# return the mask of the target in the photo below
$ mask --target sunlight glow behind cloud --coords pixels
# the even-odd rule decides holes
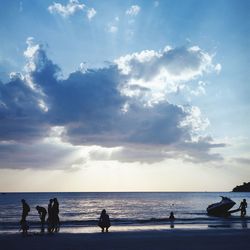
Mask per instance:
[[[249,87],[249,17],[250,1],[184,1],[180,0],[166,1],[157,0],[132,2],[121,1],[43,0],[33,4],[28,0],[0,1],[0,21],[3,27],[0,31],[0,172],[1,178],[0,189],[19,191],[42,191],[45,184],[50,191],[62,190],[67,191],[105,190],[110,191],[122,190],[185,190],[190,189],[198,191],[206,187],[210,190],[230,188],[250,178],[249,161],[250,116]]]
[[[187,91],[198,96],[201,93],[205,93],[205,86],[202,87],[199,80],[199,85],[196,90],[191,90],[188,85],[191,80],[195,80],[201,77],[205,74],[218,71],[221,67],[213,63],[213,56],[204,51],[197,46],[190,47],[172,48],[170,46],[166,46],[164,50],[160,51],[149,50],[145,50],[139,53],[128,54],[119,58],[115,61],[121,73],[128,77],[121,91],[124,95],[137,97],[142,96],[141,100],[144,100],[149,105],[163,101],[167,98],[169,94],[180,92],[183,90]]]
[[[3,98],[0,113],[5,118],[0,126],[0,131],[6,131],[0,137],[0,141],[16,141],[16,146],[11,146],[24,163],[17,165],[22,168],[26,165],[23,156],[27,154],[21,150],[19,145],[31,140],[33,144],[29,150],[35,150],[41,146],[41,155],[45,147],[44,142],[54,153],[61,154],[59,150],[63,146],[65,155],[76,155],[70,161],[63,158],[70,166],[76,166],[75,162],[85,162],[93,160],[105,160],[153,162],[161,161],[167,158],[181,158],[196,162],[219,160],[222,158],[217,154],[211,154],[210,150],[215,147],[224,147],[224,144],[214,144],[212,138],[208,138],[203,132],[209,124],[208,119],[202,116],[201,110],[197,106],[176,104],[167,100],[170,95],[179,91],[193,79],[199,79],[205,74],[215,72],[212,56],[198,47],[166,48],[159,52],[148,50],[120,57],[112,64],[104,68],[79,70],[72,73],[65,80],[57,77],[60,68],[49,59],[43,46],[34,42],[30,36],[27,40],[27,48],[24,54],[27,60],[25,68],[25,75],[22,79],[17,73],[8,84],[1,84],[0,92],[11,93]],[[94,146],[100,147],[95,154],[92,149],[86,155],[73,154],[74,149],[79,152],[81,146],[86,151]],[[2,155],[3,166],[10,166],[3,159],[8,159],[9,155]],[[154,146],[157,150],[149,154],[147,147]],[[16,124],[16,119],[23,122]],[[12,167],[16,168],[17,164],[13,163]],[[41,144],[42,137],[46,139]],[[60,165],[65,168],[65,163]],[[27,162],[26,166],[32,165]],[[8,131],[4,130],[8,126]]]

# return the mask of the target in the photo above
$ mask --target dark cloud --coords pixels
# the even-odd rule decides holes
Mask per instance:
[[[47,130],[48,124],[44,123],[43,112],[42,114],[41,110],[38,105],[39,95],[30,88],[23,80],[17,78],[6,84],[0,83],[0,140],[30,141],[31,140],[45,135]]]
[[[144,144],[167,145],[181,141],[190,139],[190,135],[186,129],[179,126],[180,121],[181,121],[185,118],[187,114],[179,107],[175,105],[168,103],[164,103],[151,107],[145,107],[143,108],[139,107],[133,108],[129,113],[133,112],[132,117],[135,117],[134,121],[130,118],[132,114],[128,114],[129,118],[133,123],[132,133],[129,137],[129,142],[139,143]]]
[[[23,143],[28,143],[49,136],[50,127],[59,126],[64,126],[63,140],[75,145],[98,145],[106,147],[122,146],[125,150],[115,157],[119,160],[124,161],[126,155],[128,161],[139,158],[148,161],[156,161],[165,157],[171,157],[189,154],[192,161],[207,161],[211,158],[220,160],[220,155],[210,154],[209,149],[225,145],[213,144],[210,139],[192,143],[192,127],[179,125],[190,115],[188,111],[177,105],[166,102],[160,102],[150,106],[146,106],[132,98],[121,93],[121,89],[128,76],[122,75],[116,64],[99,69],[89,69],[85,72],[77,71],[71,74],[65,80],[58,77],[61,69],[48,58],[42,46],[32,44],[30,39],[25,54],[27,58],[26,73],[25,77],[16,77],[4,84],[0,82],[0,141],[15,141],[19,146]],[[174,71],[178,62],[176,58],[188,52],[179,49],[175,54],[169,53],[161,59],[160,65],[168,63]],[[144,150],[132,150],[133,147],[138,148],[141,144],[143,148],[150,146],[161,147],[161,154],[149,154]],[[3,144],[0,152],[2,157],[7,158],[11,148]],[[136,91],[139,87],[140,91],[146,92],[151,90],[135,85],[130,85],[130,91]],[[40,155],[33,154],[26,166],[32,166],[32,162],[37,158],[42,161]],[[197,67],[196,56],[189,58],[193,66]],[[23,161],[27,153],[15,155]],[[168,151],[169,147],[175,155],[170,155]],[[24,152],[15,146],[16,152]],[[129,106],[127,110],[122,109],[125,105]],[[41,152],[49,152],[42,147]],[[131,149],[126,151],[126,147]],[[6,165],[10,167],[11,163]]]
[[[112,123],[112,120],[117,119],[117,116],[125,100],[119,93],[117,87],[118,80],[117,75],[117,70],[113,67],[104,69],[87,71],[86,73],[77,72],[73,73],[65,80],[58,81],[55,87],[43,88],[44,92],[48,97],[48,102],[50,107],[49,114],[53,123],[61,122],[64,124],[73,124],[81,122],[87,130],[91,130],[88,124],[92,122],[93,128],[100,125],[101,130],[101,122],[104,130],[109,128],[105,125],[111,126],[107,123]],[[36,82],[40,83],[40,79]]]
[[[180,150],[184,152],[189,156],[184,160],[196,163],[197,162],[204,162],[223,161],[223,158],[221,154],[217,153],[211,153],[210,150],[216,148],[221,148],[226,147],[226,144],[222,143],[214,143],[212,138],[210,137],[200,137],[197,141],[193,142],[186,142],[186,143],[179,146]]]
[[[210,163],[221,162],[224,160],[220,154],[216,153],[211,153],[210,150],[214,148],[218,148],[225,147],[225,144],[216,144],[212,142],[212,138],[207,137],[201,138],[195,142],[176,142],[172,144],[162,145],[132,144],[113,150],[111,154],[101,150],[96,149],[91,151],[89,155],[91,159],[96,160],[117,160],[123,162],[133,162],[150,163],[159,162],[168,159],[181,159],[187,162],[197,163],[201,163],[210,162]]]
[[[29,69],[28,67],[28,69],[31,77],[36,84],[42,87],[42,89],[48,89],[53,88],[56,83],[58,83],[57,78],[57,74],[59,73],[60,69],[60,68],[49,59],[48,59],[45,51],[41,45],[37,50],[30,63],[34,63],[35,69],[35,70],[31,68],[31,64]]]

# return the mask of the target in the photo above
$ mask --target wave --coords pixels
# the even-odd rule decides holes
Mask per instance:
[[[246,217],[243,219],[239,217],[222,218],[218,217],[209,217],[205,218],[204,217],[200,218],[180,218],[175,220],[174,223],[177,224],[210,224],[214,222],[220,222],[225,223],[223,222],[233,223],[250,222],[250,217]],[[161,218],[139,219],[132,219],[127,218],[123,219],[111,219],[111,224],[114,226],[138,225],[154,225],[169,224],[173,223],[167,218]],[[61,226],[66,227],[97,226],[98,222],[98,220],[64,220],[62,221],[61,222]],[[19,221],[15,222],[11,221],[4,221],[0,222],[0,230],[9,229],[19,228]],[[40,227],[40,222],[38,221],[28,221],[30,227]]]

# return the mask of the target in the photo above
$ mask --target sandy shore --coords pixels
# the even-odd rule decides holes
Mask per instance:
[[[240,229],[236,230],[232,229],[214,229],[210,230],[176,230],[162,231],[128,232],[95,233],[75,234],[61,233],[54,235],[31,235],[25,238],[24,238],[19,234],[0,235],[0,245],[2,250],[20,250],[24,249],[33,250],[78,250],[82,249],[87,250],[95,250],[99,249],[106,250],[150,250],[177,250],[181,249],[190,250],[212,250],[226,250],[249,249],[250,239],[250,229]]]

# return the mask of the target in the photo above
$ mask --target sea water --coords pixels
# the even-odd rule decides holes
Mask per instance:
[[[130,230],[143,230],[171,228],[207,228],[220,227],[237,228],[248,227],[249,218],[241,219],[239,212],[227,218],[220,218],[208,216],[206,212],[206,207],[212,203],[220,201],[220,196],[225,196],[230,198],[236,202],[235,209],[238,208],[243,198],[250,202],[250,193],[196,192],[109,192],[102,193],[80,192],[68,193],[6,193],[0,194],[0,233],[7,232],[15,232],[18,230],[22,212],[22,208],[21,199],[25,199],[30,206],[31,210],[27,218],[31,230],[35,231],[39,230],[39,217],[35,207],[38,205],[47,208],[50,198],[57,198],[60,205],[60,211],[61,231],[66,232],[95,232],[99,231],[97,224],[102,209],[106,209],[110,217],[113,231]],[[176,218],[175,223],[170,223],[168,218],[171,211],[173,211]]]

